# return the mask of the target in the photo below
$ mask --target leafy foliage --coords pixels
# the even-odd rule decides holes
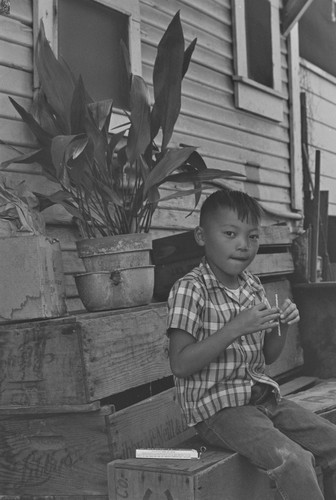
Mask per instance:
[[[11,233],[24,232],[28,232],[34,234],[44,234],[44,225],[39,213],[39,203],[37,198],[26,187],[24,181],[15,186],[11,186],[7,184],[4,178],[0,177],[0,219],[7,222],[12,229]]]
[[[38,148],[32,153],[22,155],[2,164],[5,169],[9,163],[38,163],[47,177],[61,188],[51,197],[36,193],[43,208],[54,203],[60,203],[78,220],[83,236],[90,237],[149,231],[153,214],[160,200],[159,188],[164,182],[182,183],[191,182],[194,188],[186,190],[177,189],[165,199],[193,194],[197,205],[204,185],[216,178],[226,178],[239,175],[233,172],[216,169],[208,169],[195,147],[185,146],[170,149],[169,145],[181,107],[181,88],[183,78],[187,71],[196,43],[196,38],[186,49],[179,12],[177,12],[165,32],[158,46],[153,75],[154,103],[151,107],[148,87],[141,77],[130,73],[129,59],[126,47],[122,46],[130,83],[130,112],[125,112],[128,118],[127,132],[111,133],[109,127],[113,106],[112,100],[93,102],[89,96],[81,77],[76,81],[67,65],[61,60],[56,59],[47,41],[42,22],[37,40],[36,63],[41,87],[34,101],[32,111],[28,112],[14,100],[10,98],[13,105],[36,137]],[[162,135],[161,146],[154,142],[161,128]]]

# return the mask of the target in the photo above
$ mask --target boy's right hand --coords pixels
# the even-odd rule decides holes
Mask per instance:
[[[254,333],[258,331],[276,327],[280,316],[280,311],[278,307],[268,308],[265,303],[260,303],[252,307],[244,310],[239,313],[230,323],[232,323],[239,333],[237,337],[247,334]]]

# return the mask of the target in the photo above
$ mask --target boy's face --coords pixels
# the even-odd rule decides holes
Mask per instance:
[[[259,225],[255,225],[250,221],[241,221],[238,217],[237,213],[227,208],[220,208],[213,214],[206,217],[203,227],[196,228],[195,233],[195,237],[198,244],[205,247],[205,254],[211,268],[216,276],[225,286],[232,287],[238,287],[238,276],[253,260],[259,248]]]

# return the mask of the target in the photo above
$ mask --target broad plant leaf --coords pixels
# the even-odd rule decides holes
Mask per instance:
[[[157,164],[150,172],[145,182],[144,191],[145,195],[151,187],[160,185],[163,182],[165,182],[167,177],[184,163],[195,149],[194,147],[187,147],[179,149],[167,149],[163,157]]]
[[[189,67],[190,61],[195,48],[197,42],[197,38],[195,38],[190,44],[187,48],[184,53],[183,65],[182,70],[182,77],[183,79]]]
[[[32,114],[28,112],[19,104],[13,99],[9,96],[9,100],[20,115],[23,120],[29,127],[32,132],[35,136],[38,141],[42,146],[46,147],[50,146],[52,135],[45,131],[35,119]]]
[[[140,154],[143,154],[151,141],[150,126],[150,112],[149,93],[148,88],[143,78],[136,75],[132,77],[130,100],[131,117],[130,115],[131,125],[129,132],[126,149],[126,152],[129,163],[132,164]]]
[[[163,135],[162,140],[162,149],[165,150],[171,138],[175,124],[179,114],[181,106],[181,93],[182,73],[184,58],[184,38],[180,18],[179,10],[172,20],[158,45],[157,54],[154,66],[153,79],[155,104],[159,117]]]
[[[100,131],[108,129],[111,116],[112,112],[113,102],[110,98],[109,100],[105,100],[94,102],[87,105],[89,109],[97,127]]]
[[[60,190],[50,195],[45,195],[40,193],[34,192],[35,196],[38,198],[40,207],[40,212],[51,206],[58,204],[62,205],[72,216],[77,218],[83,221],[83,217],[81,213],[78,209],[73,202],[72,196],[68,193],[63,190]]]
[[[130,82],[131,85],[131,78],[132,74],[131,67],[131,63],[130,58],[129,51],[124,41],[122,40],[121,39],[120,43],[123,59],[125,65],[125,69],[128,77],[128,81]]]
[[[52,140],[51,151],[51,155],[54,167],[55,167],[58,178],[66,188],[70,189],[70,182],[67,170],[68,163],[71,158],[76,159],[83,151],[87,145],[89,139],[83,134],[79,135],[61,136],[56,137]]]
[[[41,85],[48,101],[55,113],[60,124],[61,123],[64,135],[70,133],[70,110],[74,86],[73,78],[67,66],[56,58],[46,38],[43,21],[41,20],[35,54],[36,54],[36,65]]]
[[[53,136],[63,133],[62,127],[54,113],[46,98],[44,91],[41,88],[36,91],[30,111],[30,112],[33,117],[39,124],[44,131]]]
[[[86,132],[87,108],[86,92],[85,90],[83,81],[80,76],[75,87],[73,94],[70,110],[71,132],[73,134],[78,134]]]

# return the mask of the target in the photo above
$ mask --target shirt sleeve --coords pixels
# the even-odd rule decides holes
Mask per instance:
[[[181,329],[192,335],[193,337],[198,338],[198,333],[202,325],[202,311],[204,303],[204,299],[201,292],[200,286],[197,286],[196,283],[189,279],[182,279],[176,282],[169,293],[168,301],[167,334],[169,337],[170,329]]]

